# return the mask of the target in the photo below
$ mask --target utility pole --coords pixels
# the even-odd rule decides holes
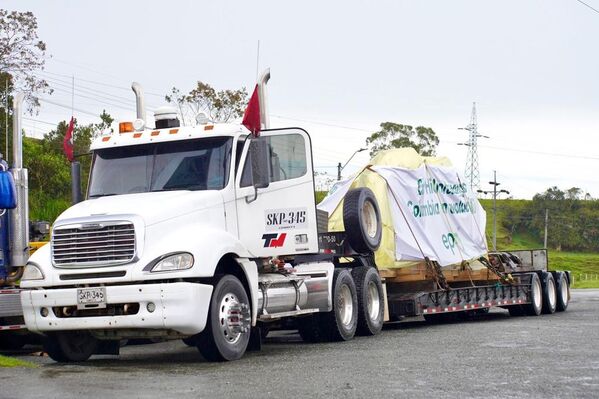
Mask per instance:
[[[548,233],[548,216],[549,212],[548,209],[545,209],[545,221],[544,240],[544,248],[547,249]]]
[[[465,145],[469,147],[468,151],[465,172],[465,177],[472,192],[477,191],[480,187],[480,181],[479,166],[477,146],[477,138],[480,137],[489,138],[478,133],[477,118],[476,103],[474,102],[473,104],[470,123],[465,128],[458,128],[461,130],[465,130],[469,132],[468,141],[465,143],[459,143],[459,145]]]
[[[337,166],[337,180],[340,181],[341,179],[342,164],[339,162]]]
[[[496,187],[500,185],[496,178],[496,172],[494,169],[494,180],[489,182],[493,187],[493,191],[489,191],[477,190],[477,192],[486,194],[493,193],[493,230],[492,243],[493,251],[496,251],[496,216],[497,210],[496,203],[497,195],[503,193],[509,194],[509,191],[503,189],[498,191]]]

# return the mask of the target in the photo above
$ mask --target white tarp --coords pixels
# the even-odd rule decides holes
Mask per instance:
[[[441,266],[446,266],[481,256],[487,252],[484,230],[486,225],[486,214],[478,201],[465,183],[459,179],[455,169],[425,164],[416,169],[384,166],[371,166],[373,170],[387,181],[388,198],[395,232],[395,250],[396,260],[422,260],[422,253],[431,259],[438,261]]]

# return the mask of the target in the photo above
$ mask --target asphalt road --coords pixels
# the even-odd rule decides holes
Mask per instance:
[[[11,355],[39,364],[38,368],[0,369],[0,398],[90,398],[94,397],[163,398],[257,398],[289,398],[293,397],[328,398],[430,397],[441,398],[532,398],[599,397],[599,290],[575,290],[568,312],[536,317],[510,318],[506,310],[498,310],[476,320],[442,325],[429,325],[419,320],[390,325],[377,337],[358,338],[346,343],[304,344],[295,332],[277,332],[270,335],[261,352],[250,352],[240,361],[216,364],[204,362],[196,349],[187,347],[180,341],[122,348],[121,357],[95,357],[85,363],[70,365],[55,364],[51,359],[23,352]]]

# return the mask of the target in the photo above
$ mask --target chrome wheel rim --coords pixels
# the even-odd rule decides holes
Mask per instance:
[[[542,299],[541,286],[540,282],[537,278],[533,283],[533,300],[534,306],[539,309],[542,305]]]
[[[219,323],[220,331],[227,342],[231,344],[237,343],[243,334],[249,330],[249,307],[245,304],[241,303],[236,295],[232,293],[228,293],[222,297],[219,309]]]
[[[366,201],[363,206],[362,211],[362,222],[363,228],[366,233],[370,238],[375,238],[377,231],[377,223],[376,212],[374,206],[370,201]]]
[[[340,318],[341,324],[345,326],[350,326],[353,316],[353,305],[352,294],[350,288],[345,283],[340,289],[340,293],[338,301],[339,314]]]
[[[548,300],[550,308],[552,309],[555,307],[556,303],[556,289],[554,280],[550,279],[548,282],[548,296],[549,296]]]
[[[378,288],[375,282],[371,281],[368,283],[367,300],[367,309],[370,320],[377,320],[380,310],[380,300]]]
[[[568,289],[567,282],[564,278],[562,281],[561,288],[561,294],[562,302],[565,304],[569,303],[568,302]]]

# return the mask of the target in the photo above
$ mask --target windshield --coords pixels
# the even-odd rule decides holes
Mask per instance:
[[[112,195],[157,191],[178,190],[220,190],[227,185],[230,165],[232,138],[228,137],[213,138],[146,144],[142,145],[102,149],[95,151],[89,189],[89,198]]]

